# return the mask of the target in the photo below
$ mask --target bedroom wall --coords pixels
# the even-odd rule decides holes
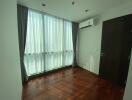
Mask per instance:
[[[123,100],[131,100],[132,98],[132,93],[131,95],[132,91],[132,49],[131,51],[131,58],[130,63],[128,76],[127,83],[125,91],[124,98]]]
[[[21,100],[22,89],[21,76],[20,68],[19,55],[18,40],[17,23],[17,9],[16,0],[0,0],[0,100]]]
[[[101,23],[100,23],[96,26],[85,28],[80,30],[79,35],[79,58],[78,63],[79,61],[79,66],[80,66],[88,70],[97,74],[98,74],[99,66],[98,68],[99,64],[100,54],[100,49],[101,33]]]
[[[106,20],[121,16],[129,14],[132,14],[132,0],[131,2],[124,4],[114,8],[112,8],[108,10],[107,10],[101,14],[102,15],[97,16],[98,21],[96,22],[98,22],[96,26],[85,28],[80,30],[79,35],[79,41],[78,39],[79,43],[77,44],[79,44],[78,61],[79,66],[80,66],[88,70],[97,74],[99,73],[99,69],[100,55],[101,44],[102,28],[102,22]]]

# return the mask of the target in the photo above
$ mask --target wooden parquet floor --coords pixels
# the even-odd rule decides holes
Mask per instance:
[[[100,78],[96,75],[88,71],[78,67],[74,67],[76,68],[69,68],[51,73],[31,80],[24,86],[23,91],[23,100],[122,100],[124,91],[122,88],[112,84]]]

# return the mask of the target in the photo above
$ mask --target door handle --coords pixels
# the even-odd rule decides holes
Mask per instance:
[[[131,56],[129,54],[128,59],[129,61],[131,57]]]
[[[105,54],[102,52],[101,55],[102,56]]]

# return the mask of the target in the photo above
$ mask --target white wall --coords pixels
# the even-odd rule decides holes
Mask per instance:
[[[101,43],[102,29],[102,22],[106,20],[121,16],[129,14],[132,14],[132,0],[131,2],[124,4],[115,8],[110,9],[106,11],[103,13],[98,17],[99,21],[97,25],[97,26],[85,28],[85,29],[80,30],[79,37],[79,55],[78,62],[79,66],[80,66],[88,70],[97,74],[98,74],[99,70],[100,54]]]
[[[21,100],[22,87],[21,80],[20,64],[19,59],[19,55],[18,40],[17,23],[17,9],[16,0],[0,0],[0,100]]]
[[[84,68],[88,70],[97,74],[98,74],[99,68],[98,66],[100,57],[100,49],[101,33],[101,25],[96,25],[98,26],[95,26],[87,28],[81,29],[79,33],[79,65]]]
[[[125,91],[124,98],[123,100],[131,100],[132,98],[132,50],[131,53],[131,59],[130,63],[128,76],[127,83]]]

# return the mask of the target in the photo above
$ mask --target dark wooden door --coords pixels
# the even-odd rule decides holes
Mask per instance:
[[[102,38],[101,51],[100,60],[100,64],[99,75],[104,79],[111,81],[113,83],[117,84],[121,83],[122,84],[125,79],[128,72],[129,60],[125,60],[129,58],[129,53],[125,53],[129,51],[130,53],[130,47],[128,43],[128,37],[129,39],[128,33],[126,31],[128,29],[124,26],[126,26],[126,22],[125,22],[127,18],[125,17],[121,17],[113,19],[103,22]],[[123,34],[126,32],[127,33],[127,34]],[[119,80],[123,79],[122,80],[122,81]],[[127,67],[122,67],[125,66]],[[125,39],[124,37],[125,35]],[[124,71],[125,69],[125,73]],[[123,62],[125,63],[122,63]]]
[[[120,71],[119,80],[119,84],[125,86],[126,84],[126,82],[128,74],[129,66],[131,55],[132,41],[132,15],[126,15],[128,16],[124,16],[124,31],[122,43],[121,56]]]

